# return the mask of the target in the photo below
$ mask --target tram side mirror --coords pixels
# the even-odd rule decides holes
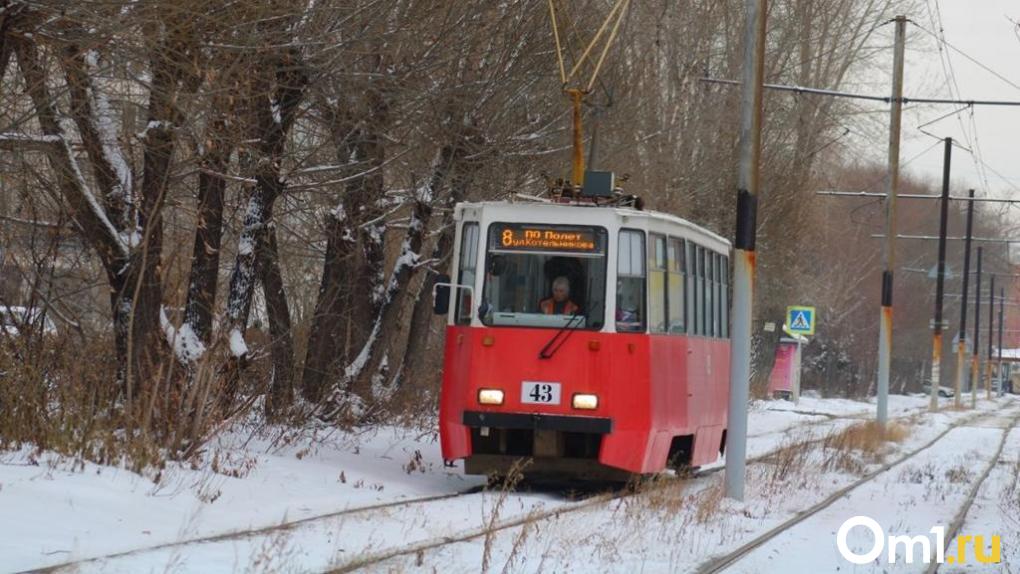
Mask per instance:
[[[450,275],[442,274],[436,277],[436,281],[433,288],[434,302],[434,313],[438,315],[444,315],[449,312],[450,294],[451,290],[450,283]]]

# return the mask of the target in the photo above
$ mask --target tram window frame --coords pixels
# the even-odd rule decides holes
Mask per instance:
[[[711,324],[710,328],[713,337],[717,337],[721,334],[718,328],[718,293],[717,289],[718,285],[717,277],[718,261],[716,252],[710,251],[708,256],[710,260],[709,272],[711,296]]]
[[[722,269],[722,316],[723,338],[730,338],[729,312],[730,310],[730,277],[731,279],[729,257],[726,255],[722,255],[722,260],[723,264]]]
[[[706,320],[707,334],[711,337],[717,336],[716,304],[717,298],[716,292],[715,269],[715,252],[706,249],[706,288],[707,294],[706,299],[707,303]]]
[[[469,325],[473,314],[472,309],[477,280],[478,252],[480,245],[480,226],[478,222],[472,221],[463,223],[461,228],[460,251],[458,263],[456,306],[454,317],[455,324],[462,325]],[[466,279],[470,273],[470,280]],[[473,231],[473,241],[471,238]]]
[[[719,325],[718,333],[720,337],[726,337],[726,327],[722,322],[722,308],[726,306],[726,301],[722,296],[722,278],[726,273],[726,268],[722,266],[725,258],[721,253],[715,253],[715,266],[716,302],[715,306],[717,310],[716,317],[718,317]]]
[[[617,242],[616,297],[614,304],[614,326],[616,331],[622,333],[643,333],[647,331],[647,278],[645,234],[643,230],[628,228],[621,228],[618,233]],[[625,322],[621,320],[621,289],[625,280],[629,280],[632,285],[640,285],[641,293],[635,298],[640,306],[637,313],[640,321]],[[634,265],[635,260],[640,267],[635,274]],[[624,236],[628,237],[626,250],[624,248]],[[627,265],[626,274],[622,269],[625,260]],[[635,249],[639,250],[636,254]]]
[[[668,286],[667,239],[665,235],[657,233],[649,233],[648,265],[647,269],[648,285],[648,303],[647,310],[649,330],[653,333],[667,333],[669,324],[668,303]]]
[[[707,304],[706,273],[706,249],[698,244],[697,249],[697,264],[698,316],[698,335],[703,336],[708,336],[708,328],[707,312],[709,308]]]
[[[697,335],[697,316],[696,312],[697,306],[696,271],[696,245],[693,241],[687,240],[685,247],[685,258],[686,270],[685,283],[686,287],[685,292],[685,315],[687,318],[687,333],[690,335]]]
[[[667,306],[668,332],[672,334],[686,334],[687,323],[686,306],[686,259],[686,242],[683,238],[669,237],[667,249]],[[674,310],[678,316],[674,318]]]
[[[610,234],[606,227],[595,225],[553,224],[495,221],[488,224],[485,247],[484,271],[479,300],[479,320],[487,327],[512,328],[561,329],[568,325],[572,330],[603,331],[605,323]],[[581,318],[576,320],[568,313],[542,313],[540,304],[551,292],[554,280],[560,273],[549,274],[548,263],[557,258],[595,263],[588,265],[576,279],[584,282],[581,299],[571,298],[580,309],[575,315]],[[535,227],[548,230],[593,232],[594,247],[558,250],[527,247],[502,246],[501,234],[509,230]],[[509,286],[512,306],[507,309],[504,290]],[[524,283],[503,281],[503,277],[525,279]],[[513,274],[522,268],[537,272]],[[536,285],[543,288],[534,292],[529,293]],[[536,258],[547,258],[540,265]],[[570,273],[563,274],[570,281]]]

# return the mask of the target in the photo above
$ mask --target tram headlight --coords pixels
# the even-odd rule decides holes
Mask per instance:
[[[504,401],[504,391],[497,389],[480,389],[478,393],[478,403],[485,405],[501,405]]]
[[[574,409],[589,410],[595,410],[598,406],[598,397],[594,394],[574,394],[572,400],[572,405]]]

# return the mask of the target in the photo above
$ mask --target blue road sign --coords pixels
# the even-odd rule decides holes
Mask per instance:
[[[786,327],[789,332],[802,335],[814,335],[816,322],[815,321],[816,315],[814,307],[804,306],[791,306],[787,308]]]

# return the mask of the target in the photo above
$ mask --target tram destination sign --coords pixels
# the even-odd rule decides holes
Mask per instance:
[[[497,248],[507,250],[576,252],[590,253],[601,252],[601,247],[597,232],[594,228],[508,224],[497,224],[495,238]]]

